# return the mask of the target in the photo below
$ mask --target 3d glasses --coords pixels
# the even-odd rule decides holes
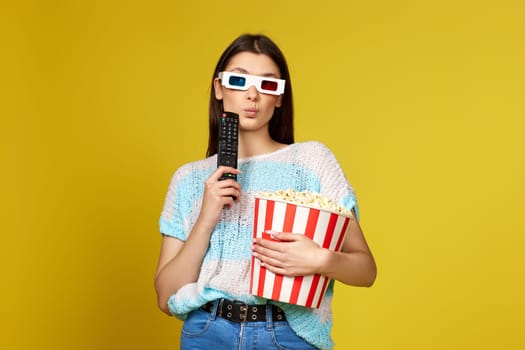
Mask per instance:
[[[255,86],[260,93],[275,95],[279,95],[284,94],[285,80],[238,73],[225,71],[219,73],[218,77],[221,81],[221,84],[227,88],[239,90],[248,90],[250,86]]]

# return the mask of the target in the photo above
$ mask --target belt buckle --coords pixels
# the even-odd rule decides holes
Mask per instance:
[[[219,317],[222,317],[222,314],[223,310],[222,310],[224,299],[220,299],[220,301],[217,308],[218,309],[218,313],[217,313]]]

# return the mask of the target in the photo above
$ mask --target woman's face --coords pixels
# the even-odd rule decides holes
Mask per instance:
[[[280,107],[281,103],[282,95],[278,96],[259,92],[254,85],[244,91],[231,89],[222,86],[217,77],[214,82],[215,97],[223,102],[224,111],[233,112],[239,114],[239,127],[241,132],[252,131],[268,130],[268,124],[273,114],[275,107]],[[264,54],[257,54],[249,52],[242,52],[232,56],[224,71],[274,78],[281,78],[279,70],[274,61],[268,56]]]

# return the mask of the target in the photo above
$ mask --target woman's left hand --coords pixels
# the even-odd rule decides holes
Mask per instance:
[[[327,256],[326,255],[327,251],[319,246],[318,244],[302,234],[284,233],[269,231],[271,233],[273,240],[258,238],[254,239],[252,248],[254,257],[261,261],[262,265],[272,272],[288,276],[303,276],[318,273]]]

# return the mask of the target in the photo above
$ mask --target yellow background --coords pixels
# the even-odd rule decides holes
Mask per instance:
[[[158,312],[152,282],[160,241],[157,223],[170,177],[180,164],[204,157],[207,139],[207,102],[210,77],[219,55],[236,35],[246,32],[263,32],[275,39],[288,57],[295,91],[297,141],[319,139],[334,150],[359,197],[362,225],[380,267],[376,283],[370,290],[336,285],[334,338],[339,349],[519,349],[525,347],[525,279],[523,274],[525,173],[524,155],[525,6],[521,0],[467,1],[327,1],[320,3],[300,1],[52,1],[11,0],[0,3],[1,226],[0,251],[1,306],[0,349],[177,349],[180,322]]]

